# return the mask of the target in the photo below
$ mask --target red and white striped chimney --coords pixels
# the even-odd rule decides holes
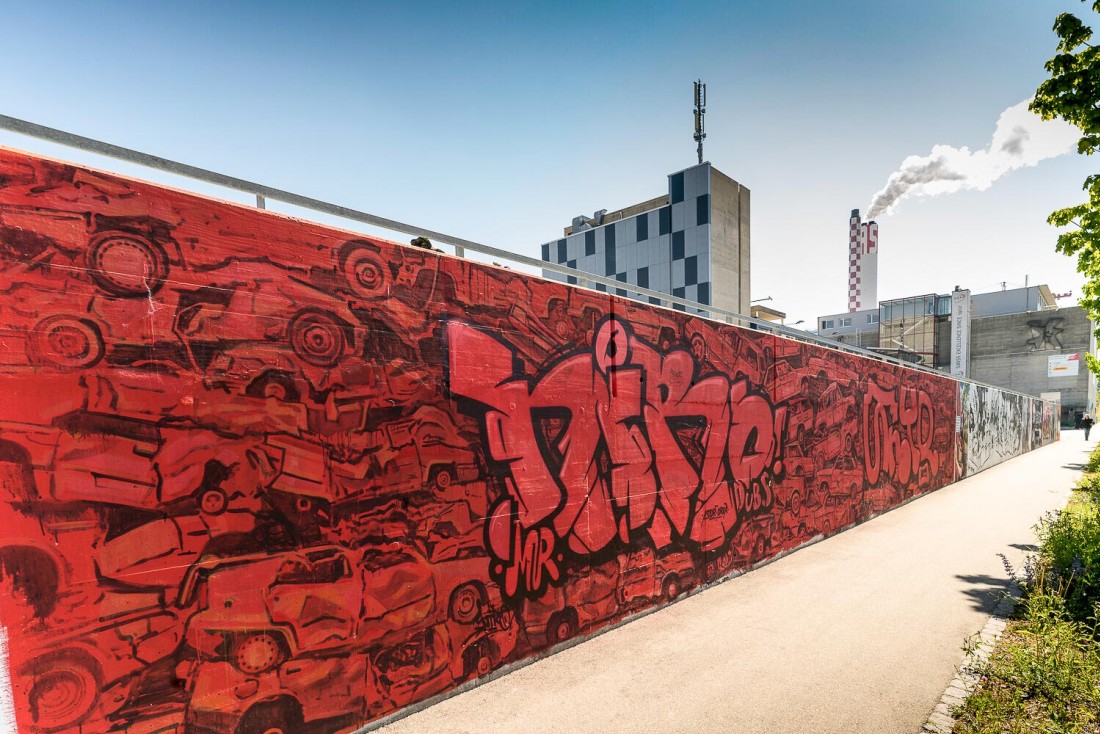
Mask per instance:
[[[861,223],[859,209],[851,211],[850,226],[848,299],[849,313],[877,306],[877,276],[878,226],[876,222]]]

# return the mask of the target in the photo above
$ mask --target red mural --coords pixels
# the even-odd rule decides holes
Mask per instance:
[[[0,621],[7,633],[18,729],[23,732],[256,732],[347,731],[732,573],[955,480],[957,385],[951,380],[467,261],[0,149]]]

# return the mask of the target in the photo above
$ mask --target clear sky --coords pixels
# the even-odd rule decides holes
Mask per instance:
[[[937,143],[976,150],[988,145],[1000,113],[1032,95],[1054,50],[1053,19],[1064,9],[1086,15],[1087,5],[1065,0],[780,1],[662,2],[270,2],[88,2],[11,3],[3,10],[0,112],[537,257],[538,244],[558,236],[574,215],[625,206],[665,193],[667,174],[693,164],[692,80],[708,83],[706,159],[752,190],[752,295],[811,327],[816,316],[846,309],[848,213],[864,209],[907,155],[927,155]],[[1079,202],[1091,161],[1070,154],[1009,173],[988,189],[905,201],[880,221],[879,297],[885,299],[969,287],[977,293],[1030,281],[1079,296],[1081,283],[1071,260],[1054,252],[1056,231],[1044,222],[1051,209]],[[0,143],[158,180],[165,177],[0,131]]]

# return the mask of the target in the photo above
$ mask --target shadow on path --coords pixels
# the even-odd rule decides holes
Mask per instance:
[[[962,592],[969,600],[974,609],[987,614],[991,614],[997,605],[1011,589],[1012,580],[1006,577],[983,575],[959,575],[955,577],[970,585]]]

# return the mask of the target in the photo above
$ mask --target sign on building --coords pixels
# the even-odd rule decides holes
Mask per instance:
[[[1048,377],[1076,377],[1079,373],[1080,357],[1079,353],[1063,355],[1056,355],[1048,357]]]
[[[969,337],[971,312],[970,291],[966,290],[956,290],[952,292],[951,330],[951,376],[961,378],[967,376],[969,363]]]

